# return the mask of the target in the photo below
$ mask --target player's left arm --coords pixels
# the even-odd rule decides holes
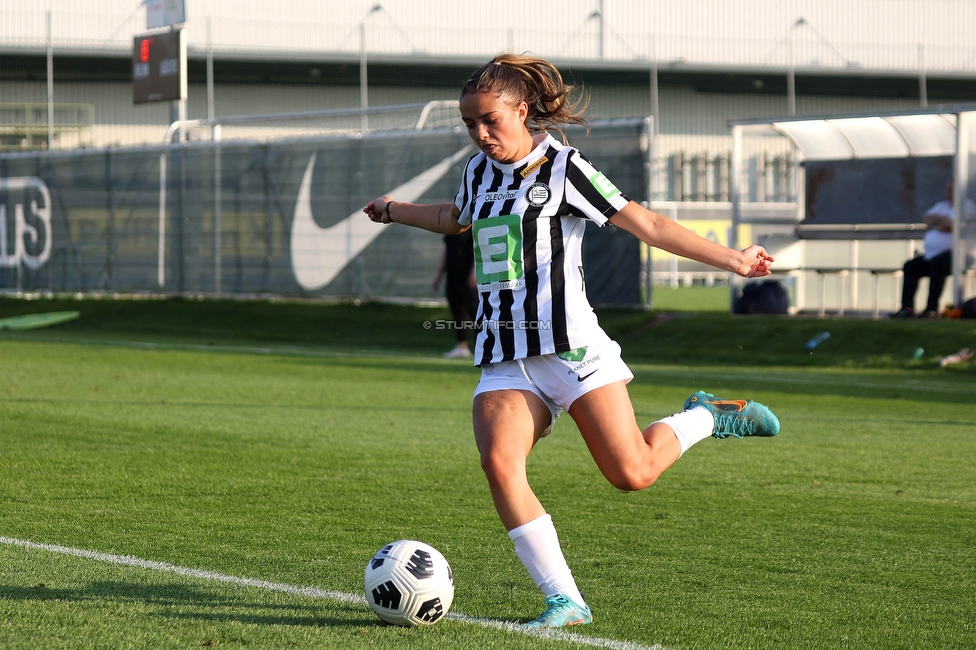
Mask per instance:
[[[676,255],[704,263],[746,277],[762,277],[770,274],[770,266],[774,258],[768,254],[762,246],[752,245],[740,251],[735,250],[701,237],[693,232],[664,216],[646,209],[632,200],[627,205],[609,219],[610,223],[629,232],[645,243]]]

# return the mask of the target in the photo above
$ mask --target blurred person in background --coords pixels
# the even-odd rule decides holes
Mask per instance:
[[[455,234],[444,235],[445,248],[441,263],[432,285],[434,292],[438,291],[441,280],[445,279],[445,295],[453,318],[456,346],[442,356],[446,358],[471,358],[472,354],[468,345],[468,329],[474,329],[474,323],[477,316],[479,298],[475,284],[473,243],[471,229]]]
[[[903,285],[901,309],[892,315],[893,318],[910,318],[916,315],[914,306],[920,278],[929,277],[929,288],[925,310],[918,317],[923,318],[939,318],[939,301],[948,276],[952,274],[953,222],[954,211],[953,202],[954,187],[951,178],[946,185],[946,198],[933,205],[923,216],[923,221],[927,227],[924,237],[924,252],[905,262],[903,269]],[[967,213],[972,214],[976,213],[976,207],[968,199],[965,203]]]

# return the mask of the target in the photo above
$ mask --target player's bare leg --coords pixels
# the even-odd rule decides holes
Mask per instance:
[[[546,609],[539,617],[525,624],[531,627],[560,627],[592,622],[592,615],[581,594],[564,557],[552,519],[546,512],[529,485],[526,474],[526,459],[533,446],[551,425],[552,415],[548,407],[539,397],[529,391],[501,390],[481,393],[474,400],[474,428],[481,459],[496,509],[514,544],[516,554],[546,598]]]
[[[641,490],[653,484],[661,474],[679,458],[682,452],[681,445],[671,426],[662,422],[655,422],[642,431],[637,423],[625,381],[620,381],[595,389],[578,398],[570,407],[569,411],[600,470],[611,484],[622,490]]]
[[[508,531],[545,514],[544,509],[529,485],[526,474],[526,458],[537,440],[550,425],[552,418],[550,410],[539,397],[529,391],[501,390],[482,393],[474,397],[473,416],[475,437],[481,458],[481,464],[487,478],[496,510]]]

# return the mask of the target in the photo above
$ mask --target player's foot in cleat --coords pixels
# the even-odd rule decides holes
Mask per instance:
[[[547,608],[537,619],[524,623],[527,628],[555,628],[571,626],[581,624],[587,624],[592,622],[592,614],[590,608],[585,604],[581,606],[563,594],[555,594],[546,597]]]
[[[684,410],[699,406],[704,407],[712,413],[714,422],[712,436],[720,439],[732,436],[739,438],[746,436],[776,436],[780,430],[780,422],[768,407],[751,400],[739,400],[721,399],[703,391],[699,391],[688,398],[684,405]]]

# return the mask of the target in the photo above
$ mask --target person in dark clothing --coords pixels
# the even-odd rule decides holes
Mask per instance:
[[[468,345],[468,331],[474,329],[474,322],[477,316],[479,300],[473,277],[474,258],[472,234],[470,229],[457,234],[444,236],[445,248],[440,267],[432,285],[433,290],[437,292],[441,280],[445,279],[445,294],[453,317],[456,346],[442,356],[446,358],[471,358],[471,352]]]
[[[938,317],[938,303],[947,277],[951,274],[952,260],[952,248],[953,186],[951,182],[946,185],[947,197],[930,208],[922,218],[928,227],[924,239],[925,252],[906,262],[903,267],[904,279],[903,283],[902,308],[892,316],[899,318],[915,316],[914,303],[920,277],[929,277],[929,290],[925,310],[921,317]]]

